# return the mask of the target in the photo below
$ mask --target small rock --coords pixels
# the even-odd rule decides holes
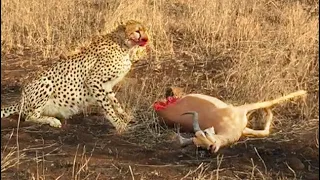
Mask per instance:
[[[291,157],[290,159],[289,157],[287,161],[289,166],[295,170],[301,170],[305,168],[305,166],[301,161],[301,160],[296,157]]]

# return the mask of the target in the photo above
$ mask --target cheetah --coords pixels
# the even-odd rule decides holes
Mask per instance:
[[[20,102],[10,107],[1,108],[1,118],[10,116],[21,111],[26,121],[44,124],[60,128],[62,125],[60,121],[67,119],[74,115],[84,111],[87,106],[95,104],[102,108],[105,118],[109,120],[119,134],[126,128],[130,120],[118,101],[112,89],[117,83],[121,81],[131,68],[130,54],[138,47],[145,47],[149,41],[146,27],[140,22],[134,20],[130,20],[125,23],[118,25],[114,30],[110,32],[95,38],[87,47],[76,53],[65,57],[53,65],[46,71],[40,73],[37,78],[23,86]]]

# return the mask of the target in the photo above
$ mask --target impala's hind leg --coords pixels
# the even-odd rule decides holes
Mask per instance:
[[[278,104],[286,100],[300,96],[306,95],[307,93],[306,91],[302,90],[291,93],[285,96],[283,96],[279,98],[273,100],[261,102],[249,104],[242,105],[237,107],[238,108],[243,110],[247,113],[249,111],[255,110],[258,109],[269,108],[274,105],[277,104]]]
[[[273,116],[272,111],[268,108],[265,109],[265,110],[267,114],[266,119],[267,119],[266,122],[264,129],[265,130],[256,130],[249,128],[245,128],[242,133],[243,136],[254,137],[265,137],[269,135],[270,133],[270,128]]]

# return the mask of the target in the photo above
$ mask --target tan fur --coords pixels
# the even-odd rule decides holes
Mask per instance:
[[[274,100],[249,104],[238,106],[229,105],[218,99],[213,97],[201,94],[190,94],[183,96],[174,104],[170,105],[165,109],[156,113],[164,120],[167,125],[180,124],[181,129],[188,132],[194,131],[195,114],[199,116],[197,122],[201,130],[195,130],[195,137],[191,140],[187,140],[179,136],[182,145],[187,145],[193,142],[196,146],[200,146],[206,148],[212,152],[217,152],[221,147],[229,145],[239,140],[240,136],[261,137],[269,136],[270,128],[273,116],[270,107],[283,101],[296,97],[304,95],[308,92],[301,90],[279,98]],[[248,119],[247,112],[259,109],[265,109],[266,113],[266,122],[264,130],[254,130],[247,127]],[[187,112],[187,114],[193,114],[193,117],[189,115],[183,115]]]

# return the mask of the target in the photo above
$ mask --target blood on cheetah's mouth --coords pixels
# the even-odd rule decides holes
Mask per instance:
[[[148,40],[149,39],[141,39],[138,43],[139,46],[145,46],[147,44]]]
[[[168,97],[166,100],[162,101],[156,101],[153,105],[154,110],[157,111],[162,110],[166,108],[167,108],[168,105],[173,104],[178,100],[179,100],[179,98],[173,97]]]
[[[136,45],[143,46],[144,46],[148,43],[148,39],[144,39],[140,38],[142,39],[131,39],[130,41]]]

